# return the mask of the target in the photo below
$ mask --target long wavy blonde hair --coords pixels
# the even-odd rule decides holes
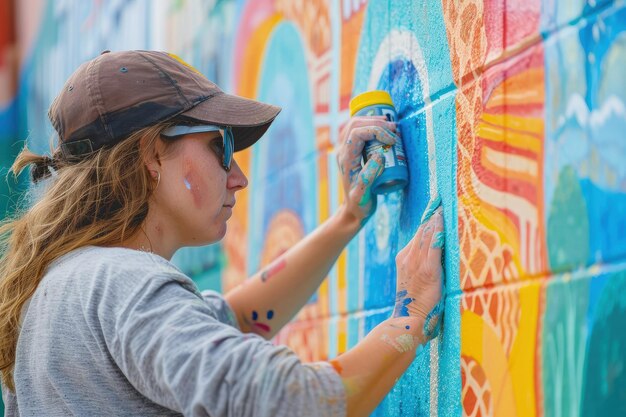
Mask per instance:
[[[22,308],[35,291],[47,267],[51,262],[75,249],[88,245],[107,246],[118,245],[139,231],[148,213],[148,201],[156,184],[143,162],[156,152],[155,146],[162,130],[174,123],[168,122],[154,125],[138,131],[111,148],[101,149],[82,161],[71,163],[58,162],[47,189],[38,201],[29,208],[15,214],[0,224],[0,369],[3,382],[9,390],[15,391],[13,375]],[[49,176],[50,172],[46,166],[50,159],[33,153],[25,146],[16,159],[10,171],[15,177],[28,166],[34,164],[33,177]]]

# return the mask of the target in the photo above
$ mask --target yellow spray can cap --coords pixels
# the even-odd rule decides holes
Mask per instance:
[[[387,105],[394,106],[392,99],[390,95],[387,91],[379,90],[374,90],[372,91],[365,92],[356,96],[351,99],[349,104],[350,110],[350,116],[352,116],[359,111],[364,108],[373,105]]]

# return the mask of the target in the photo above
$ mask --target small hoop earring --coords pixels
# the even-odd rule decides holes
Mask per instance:
[[[159,171],[153,171],[151,172],[156,172],[157,176],[156,180],[157,182],[157,183],[154,189],[153,188],[153,193],[157,189],[160,183],[161,177],[161,175]]]

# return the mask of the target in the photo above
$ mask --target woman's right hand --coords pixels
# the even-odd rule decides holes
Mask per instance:
[[[442,210],[440,206],[433,211],[433,207],[440,205],[438,196],[428,207],[425,216],[431,216],[424,219],[417,232],[404,248],[396,255],[397,277],[397,287],[396,300],[393,317],[417,317],[425,321],[430,312],[436,307],[442,297],[442,280],[443,270],[441,261],[442,257],[443,237],[443,221]],[[430,329],[436,324],[437,317],[433,317],[434,323],[426,323]],[[427,330],[424,340],[428,340],[433,335]]]

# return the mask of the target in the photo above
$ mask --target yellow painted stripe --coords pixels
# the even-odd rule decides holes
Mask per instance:
[[[509,358],[509,369],[514,383],[515,403],[519,416],[535,417],[535,367],[536,351],[540,285],[533,283],[524,285],[519,289],[521,315],[520,320]]]
[[[512,130],[506,130],[499,126],[495,126],[479,122],[477,129],[477,135],[486,140],[497,142],[503,142],[513,147],[524,150],[528,150],[537,154],[541,153],[542,147],[542,141],[531,134],[527,134]]]
[[[461,354],[475,359],[483,369],[492,391],[493,416],[501,416],[514,417],[518,415],[515,405],[514,387],[508,368],[507,357],[498,337],[492,329],[484,323],[481,317],[470,311],[463,311],[461,319]]]
[[[337,330],[338,330],[337,341],[338,344],[337,349],[338,355],[347,351],[347,317],[341,317],[338,319]]]
[[[482,113],[481,118],[485,121],[493,125],[500,126],[508,130],[513,129],[522,132],[539,136],[543,135],[544,127],[543,119],[534,117],[525,117],[507,114]]]

